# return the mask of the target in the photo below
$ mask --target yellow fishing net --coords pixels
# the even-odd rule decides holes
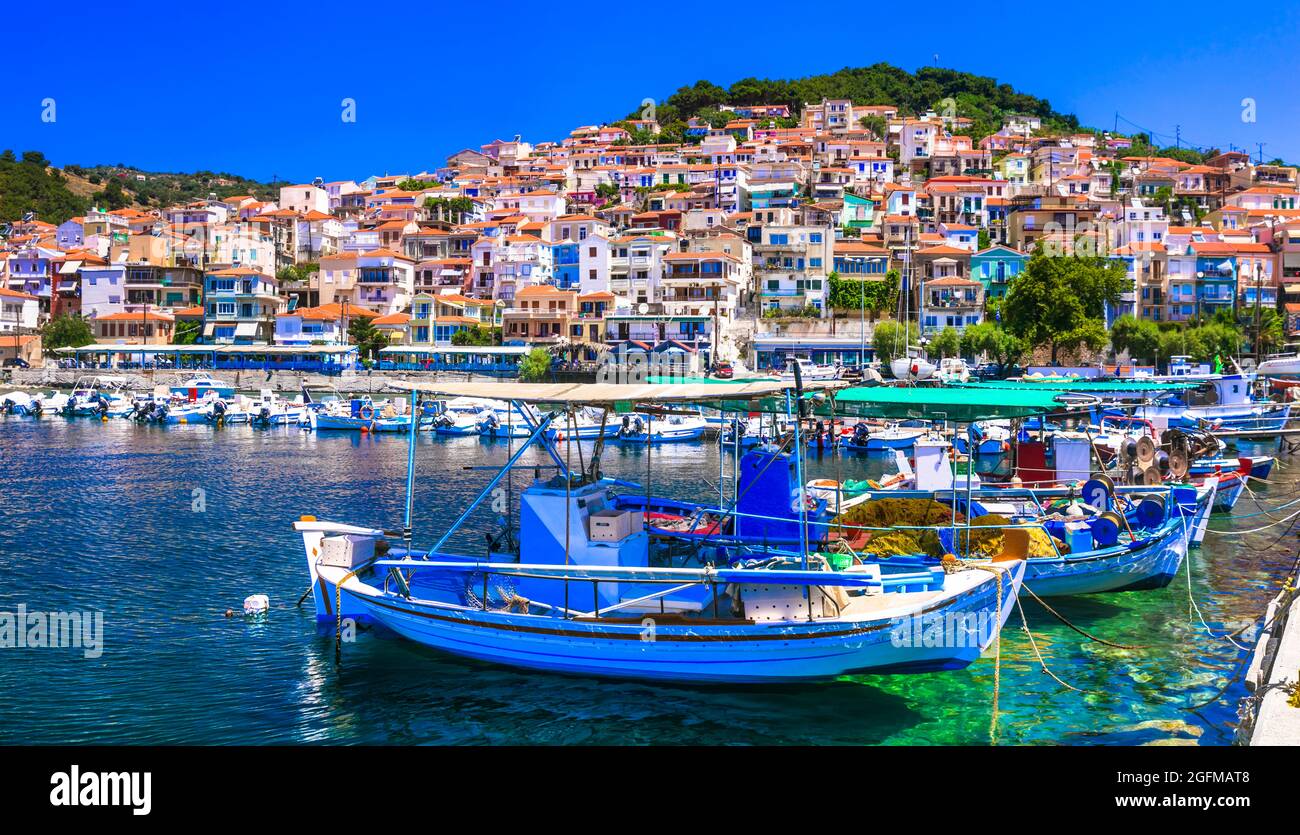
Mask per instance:
[[[1011,520],[998,514],[987,514],[971,519],[970,548],[966,549],[965,530],[958,532],[958,542],[962,544],[961,550],[971,558],[992,558],[1002,552],[1003,540],[1002,528],[1012,524]],[[1068,553],[1068,546],[1062,541],[1051,536],[1042,529],[1033,528],[1028,529],[1029,543],[1027,557],[1047,557],[1054,556],[1058,553]],[[1052,542],[1057,543],[1054,549]]]

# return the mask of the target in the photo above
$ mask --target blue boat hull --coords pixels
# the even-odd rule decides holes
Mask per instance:
[[[654,444],[667,443],[690,442],[701,439],[705,430],[703,426],[687,430],[675,431],[670,430],[666,432],[655,430],[652,437],[647,438],[645,433],[630,435],[620,435],[619,440],[624,443],[637,444],[649,443]]]
[[[928,642],[908,617],[851,620],[787,621],[768,623],[702,621],[693,624],[670,620],[656,626],[652,617],[562,619],[480,609],[384,595],[358,593],[349,586],[343,590],[344,615],[361,614],[411,640],[436,649],[479,660],[542,671],[593,676],[706,684],[731,683],[785,683],[824,679],[852,673],[925,672],[963,668],[976,660],[994,636],[962,642]],[[1024,563],[1008,563],[1009,575],[1002,580],[1002,610],[997,612],[997,580],[991,575],[965,592],[949,596],[925,616],[996,619],[999,627],[1011,612],[1023,576]],[[319,577],[315,593],[332,606],[337,589]]]
[[[1166,586],[1177,573],[1188,548],[1187,537],[1180,523],[1176,523],[1149,542],[1132,547],[1125,545],[1074,556],[1066,555],[1060,558],[1032,558],[1027,561],[1025,584],[1037,595],[1047,597],[1160,588]]]

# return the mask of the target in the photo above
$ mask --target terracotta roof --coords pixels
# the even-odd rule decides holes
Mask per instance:
[[[116,321],[131,322],[149,321],[166,322],[173,322],[174,318],[170,315],[162,314],[154,311],[142,312],[144,313],[128,312],[121,312],[95,317],[95,321],[118,322]]]

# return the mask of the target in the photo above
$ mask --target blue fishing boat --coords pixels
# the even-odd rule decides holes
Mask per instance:
[[[368,396],[347,401],[328,401],[325,408],[308,410],[307,414],[311,430],[318,431],[405,432],[412,427],[411,414],[398,414],[392,404],[376,404]]]
[[[211,395],[227,400],[234,397],[235,393],[234,387],[222,381],[214,379],[208,374],[201,372],[171,388],[171,394],[194,401],[201,400]]]
[[[415,431],[409,433],[406,516],[400,533],[306,518],[294,525],[302,536],[318,619],[340,631],[345,617],[375,622],[404,637],[447,652],[513,666],[575,674],[703,683],[778,683],[825,679],[849,673],[920,672],[965,667],[993,642],[1015,603],[1024,573],[1024,560],[1010,559],[954,569],[928,567],[885,573],[878,564],[860,563],[841,571],[807,549],[806,506],[800,496],[793,520],[788,494],[780,496],[786,512],[776,523],[802,540],[797,550],[764,549],[753,543],[742,559],[715,562],[726,554],[704,542],[685,555],[647,530],[646,520],[634,511],[617,508],[595,455],[581,473],[565,465],[570,455],[545,438],[551,425],[576,407],[615,409],[627,404],[722,403],[714,386],[473,384],[411,382],[412,404],[421,389],[449,395],[488,395],[539,404],[542,416],[502,469],[431,548],[414,548],[411,520],[415,483]],[[449,552],[446,543],[512,470],[522,454],[539,443],[555,463],[556,476],[536,479],[519,495],[518,527],[490,537],[483,557]],[[787,383],[738,383],[724,394],[728,403],[792,402]],[[787,466],[789,459],[772,455],[766,468]],[[945,641],[923,640],[938,627]],[[796,472],[803,445],[796,443]]]

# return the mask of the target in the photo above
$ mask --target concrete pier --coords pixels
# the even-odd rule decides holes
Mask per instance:
[[[1300,745],[1300,707],[1292,706],[1296,699],[1292,694],[1300,676],[1300,595],[1293,591],[1300,580],[1300,575],[1289,579],[1289,587],[1270,603],[1264,618],[1265,629],[1261,634],[1246,673],[1245,683],[1253,695],[1247,698],[1247,705],[1253,707],[1253,718],[1250,711],[1243,711],[1249,734],[1249,744],[1253,746]]]

